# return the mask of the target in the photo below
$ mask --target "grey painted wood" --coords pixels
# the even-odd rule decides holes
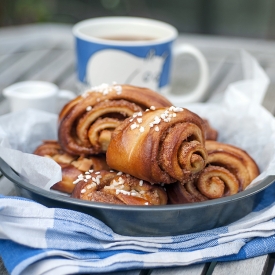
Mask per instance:
[[[50,50],[42,50],[38,51],[34,51],[25,53],[20,53],[15,61],[1,73],[0,78],[0,87],[3,88],[14,83],[15,82],[20,81],[24,75],[29,70],[40,60],[48,54]]]
[[[234,275],[238,274],[247,275],[262,275],[266,273],[269,257],[268,255],[265,255],[257,257],[240,261],[218,263],[214,269],[212,275],[221,275],[219,274]]]
[[[64,41],[66,43],[62,43],[62,48],[72,48],[73,44],[73,39],[71,30],[72,26],[68,24],[32,24],[28,25],[24,25],[12,27],[5,27],[0,29],[0,38],[1,36],[0,45],[0,53],[2,49],[6,49],[10,47],[10,45],[15,45],[17,44],[22,45],[27,44],[35,44],[40,48],[45,46],[48,47],[48,45],[53,44]]]
[[[71,51],[69,50],[67,51],[60,51],[57,57],[50,63],[45,66],[41,66],[40,70],[36,72],[33,76],[30,77],[31,80],[42,80],[56,83],[56,82],[61,75],[69,68],[74,65],[74,57]]]
[[[206,265],[204,264],[200,264],[198,265],[194,265],[182,267],[176,267],[168,268],[156,269],[152,271],[150,275],[172,275],[170,274],[177,275],[201,275],[205,274],[206,270]]]

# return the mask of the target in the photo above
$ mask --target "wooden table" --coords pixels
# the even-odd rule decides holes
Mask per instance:
[[[9,27],[0,29],[0,90],[16,82],[26,80],[41,80],[53,82],[63,89],[68,89],[78,93],[76,82],[74,47],[74,43],[70,25],[44,24],[46,25],[32,25],[16,27]],[[275,110],[275,42],[270,41],[191,35],[181,34],[176,43],[191,43],[201,49],[207,59],[210,69],[210,86],[205,100],[211,100],[224,91],[228,84],[238,79],[239,72],[236,68],[240,65],[237,57],[240,53],[240,49],[244,49],[254,56],[265,70],[271,81],[270,85],[264,100],[263,104],[273,115]],[[221,274],[234,275],[239,274],[246,275],[275,274],[273,254],[236,262],[199,264],[185,267],[149,270],[139,270],[113,273],[121,275],[144,275],[149,274],[154,275],[179,274],[194,275],[217,275]],[[174,90],[187,89],[195,84],[196,76],[196,66],[190,58],[186,57],[175,61],[172,80]],[[13,184],[3,176],[0,180],[0,193],[6,195],[15,195]],[[9,112],[9,107],[5,99],[0,94],[0,115]],[[0,275],[8,274],[0,259]],[[182,83],[182,74],[185,70],[184,83]]]

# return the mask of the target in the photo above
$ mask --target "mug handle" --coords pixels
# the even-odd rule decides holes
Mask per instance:
[[[77,95],[73,92],[68,90],[59,90],[57,95],[58,97],[58,103],[57,110],[58,108],[57,112],[59,113],[64,106],[66,104],[71,100],[73,100],[76,96]]]
[[[173,50],[174,58],[175,58],[180,55],[187,54],[191,55],[197,60],[199,67],[200,74],[196,87],[191,91],[186,94],[181,95],[177,96],[170,93],[169,95],[169,99],[173,102],[191,103],[200,101],[203,97],[204,96],[209,84],[209,69],[207,61],[203,54],[202,54],[200,50],[193,46],[188,44],[181,44],[176,46]]]

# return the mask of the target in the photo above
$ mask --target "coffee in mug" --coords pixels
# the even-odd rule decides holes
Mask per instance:
[[[77,68],[78,80],[83,90],[92,86],[98,86],[104,83],[109,84],[115,83],[146,87],[165,95],[176,105],[198,101],[202,98],[208,86],[208,67],[206,59],[200,51],[194,46],[187,44],[181,44],[176,47],[172,46],[178,35],[176,28],[169,24],[159,21],[145,18],[129,17],[102,17],[82,21],[76,24],[73,28],[73,33],[75,37],[76,46]],[[173,59],[182,54],[188,54],[193,56],[197,61],[199,65],[200,75],[197,85],[194,90],[187,94],[175,95],[171,93],[171,85],[170,81],[171,73],[171,66]]]

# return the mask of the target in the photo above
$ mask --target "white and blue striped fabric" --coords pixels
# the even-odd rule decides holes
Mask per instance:
[[[177,236],[157,237],[129,237],[116,234],[108,227],[100,221],[88,215],[70,210],[55,208],[48,208],[35,202],[21,198],[0,196],[0,254],[9,273],[13,275],[46,274],[100,273],[113,271],[187,265],[212,261],[228,261],[244,259],[275,252],[275,188],[274,184],[265,190],[262,201],[249,215],[238,221],[227,226],[197,233]]]

